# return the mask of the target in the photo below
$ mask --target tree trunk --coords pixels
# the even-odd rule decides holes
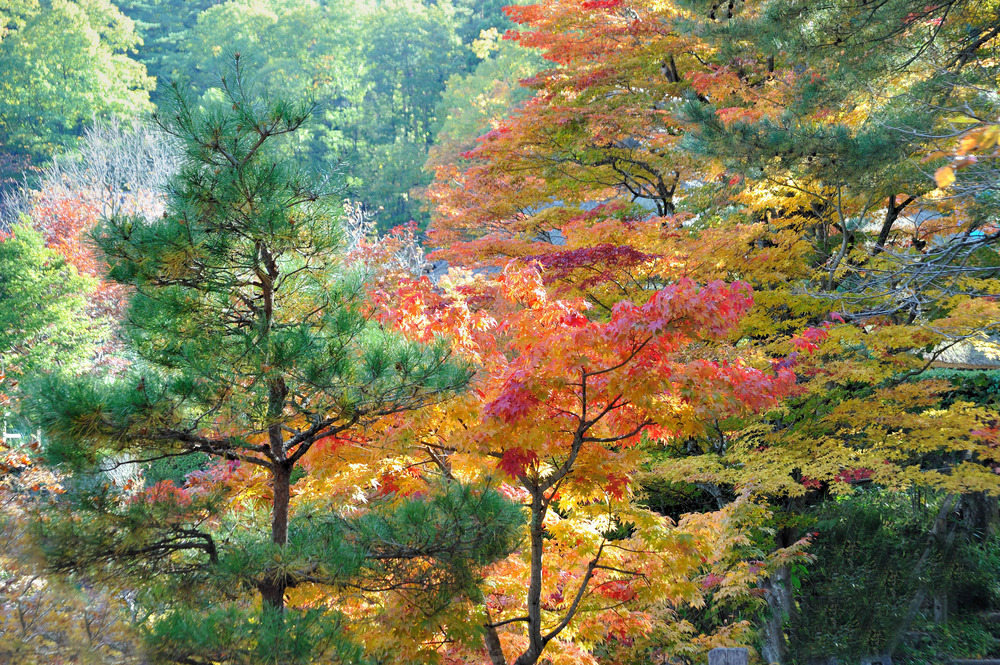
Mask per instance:
[[[272,515],[272,542],[283,547],[287,543],[288,521],[288,515],[290,496],[291,465],[286,462],[275,462],[272,472],[273,498]],[[287,588],[287,582],[284,575],[272,570],[264,572],[264,577],[258,586],[265,606],[280,611],[284,609],[284,595]]]
[[[783,566],[762,583],[769,608],[770,614],[764,627],[764,642],[761,653],[766,663],[782,665],[787,662],[787,645],[783,626],[785,618],[789,616],[791,611],[790,570],[788,566]]]
[[[542,642],[541,630],[542,553],[544,545],[544,524],[545,508],[541,490],[535,488],[533,492],[531,509],[532,517],[530,528],[530,573],[527,602],[528,608],[528,622],[529,648],[517,658],[515,665],[534,665],[540,656],[544,646]]]
[[[747,648],[734,648],[718,647],[711,650],[708,657],[708,665],[748,665],[749,661],[749,653]]]
[[[918,580],[935,549],[949,550],[954,541],[956,530],[954,522],[949,527],[949,517],[954,509],[958,498],[956,495],[949,495],[943,500],[937,516],[931,529],[927,536],[927,541],[924,549],[914,567],[914,578]],[[903,619],[889,639],[884,652],[891,657],[895,652],[924,602],[928,592],[928,583],[918,583],[918,588],[909,604]]]
[[[943,590],[939,590],[934,594],[933,601],[933,620],[935,624],[940,625],[944,624],[948,618],[949,599],[947,591]]]
[[[895,195],[889,197],[882,227],[879,234],[873,253],[875,255],[884,250],[887,241],[891,232],[893,226],[903,209],[911,203],[914,199],[912,196],[908,197],[903,201],[897,204],[897,199]]]
[[[959,505],[959,510],[961,514],[963,531],[967,532],[973,539],[979,542],[985,541],[995,532],[1000,516],[1000,505],[998,505],[998,499],[984,492],[974,492],[962,495]]]
[[[496,628],[487,624],[486,629],[485,642],[488,654],[492,665],[506,665],[505,658]]]

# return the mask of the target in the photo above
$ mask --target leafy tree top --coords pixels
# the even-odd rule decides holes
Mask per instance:
[[[127,55],[140,43],[133,23],[108,0],[54,0],[50,2],[19,0],[0,9],[0,69],[4,70],[5,84],[0,90],[0,144],[7,150],[30,153],[35,156],[49,156],[58,145],[74,135],[83,123],[98,115],[126,117],[150,110],[149,93],[155,82],[146,75],[145,67]]]

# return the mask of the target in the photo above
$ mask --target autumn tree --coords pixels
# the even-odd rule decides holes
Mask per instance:
[[[520,85],[520,81],[534,75],[545,63],[537,53],[501,38],[501,33],[494,28],[483,32],[472,44],[472,49],[481,60],[472,72],[453,74],[448,80],[438,105],[439,126],[425,168],[429,170],[460,159],[460,154],[475,148],[475,139],[502,123],[506,116],[531,96],[532,91]]]
[[[24,218],[0,236],[0,389],[0,417],[3,421],[3,439],[0,443],[0,503],[2,507],[0,561],[4,574],[0,589],[0,629],[5,637],[0,659],[31,664],[77,662],[119,664],[137,662],[134,636],[127,625],[128,614],[123,599],[101,588],[79,586],[44,575],[37,564],[38,554],[30,538],[34,503],[38,497],[61,491],[58,476],[40,463],[33,423],[22,416],[23,379],[44,373],[89,371],[103,330],[101,324],[87,317],[87,295],[95,283],[43,242],[43,236]]]
[[[111,358],[119,347],[113,330],[123,317],[127,290],[122,286],[105,280],[106,266],[89,237],[101,217],[117,214],[133,215],[149,219],[162,216],[164,209],[167,183],[179,168],[180,150],[172,138],[145,121],[99,121],[86,129],[75,148],[58,153],[27,185],[5,197],[1,213],[7,220],[25,214],[43,235],[46,244],[83,275],[93,279],[92,290],[87,295],[88,313],[93,319],[104,322],[108,333],[102,341],[100,353],[104,361],[122,363],[122,358]]]
[[[477,567],[507,553],[515,509],[491,489],[460,485],[409,501],[375,501],[350,508],[312,498],[291,508],[306,457],[382,417],[444,400],[467,384],[470,370],[440,341],[425,345],[407,341],[376,323],[363,299],[363,277],[341,258],[338,207],[275,146],[298,131],[310,113],[310,106],[261,96],[246,82],[238,57],[235,71],[222,81],[226,99],[201,112],[180,89],[161,126],[184,145],[185,160],[171,187],[166,213],[156,220],[122,213],[105,219],[95,234],[114,281],[133,288],[124,332],[135,361],[127,374],[118,378],[60,376],[41,381],[34,390],[34,415],[47,432],[49,457],[79,471],[108,473],[137,462],[200,453],[219,460],[182,487],[166,481],[146,488],[135,474],[112,474],[113,482],[90,481],[87,473],[39,518],[39,537],[52,569],[129,578],[160,611],[151,631],[150,650],[158,659],[185,662],[309,662],[325,653],[353,659],[359,651],[343,634],[340,613],[326,605],[286,606],[290,588],[399,585],[442,604],[476,580]],[[240,504],[226,487],[256,488],[257,503]],[[208,610],[196,600],[199,593],[219,600]],[[242,487],[233,477],[251,479]]]
[[[713,22],[702,20],[713,44],[719,45],[721,57],[709,72],[692,80],[701,97],[686,108],[697,127],[686,144],[749,179],[744,203],[751,209],[769,206],[773,217],[801,216],[819,253],[826,276],[821,288],[846,290],[868,299],[868,310],[915,319],[931,316],[941,300],[964,290],[962,279],[991,278],[992,268],[973,255],[990,244],[975,230],[991,222],[970,197],[942,197],[930,176],[945,144],[955,143],[982,118],[996,115],[996,103],[980,91],[996,84],[994,6],[952,1],[935,6],[903,1],[866,9],[863,3],[844,2],[835,13],[816,12],[808,3],[782,2],[747,6]],[[787,199],[782,207],[768,199],[765,189]],[[939,181],[951,172],[943,166]]]
[[[778,298],[778,285],[767,319],[792,321],[777,308],[798,309],[799,323],[824,327],[813,339],[823,350],[810,358],[821,361],[801,374],[814,377],[808,392],[809,424],[795,418],[786,428],[790,442],[816,423],[829,435],[822,447],[829,463],[840,457],[838,473],[851,474],[843,454],[877,456],[854,468],[888,486],[923,466],[922,480],[940,487],[975,492],[991,489],[992,454],[967,434],[989,415],[970,404],[953,403],[946,413],[932,409],[949,391],[947,383],[920,380],[923,372],[946,351],[971,339],[986,342],[996,331],[996,236],[989,195],[981,186],[949,191],[954,167],[971,168],[977,159],[963,160],[963,150],[974,150],[985,127],[969,116],[993,116],[996,103],[980,91],[996,84],[994,6],[960,2],[931,5],[903,2],[870,7],[847,1],[831,14],[804,3],[774,2],[727,9],[724,17],[704,3],[700,20],[720,56],[705,73],[691,78],[698,96],[684,107],[692,124],[684,145],[716,163],[731,177],[703,189],[729,190],[728,198],[765,232],[756,243],[768,254],[780,235],[794,233],[813,250],[801,258],[798,287]],[[780,450],[815,488],[836,468],[830,464],[818,477],[804,470],[816,458],[813,445],[800,442]],[[874,395],[892,415],[882,424],[870,421],[859,406]],[[883,436],[865,437],[863,445],[849,429],[863,422]],[[931,175],[950,147],[958,150],[952,165],[938,168],[937,183]],[[991,161],[970,171],[970,181],[991,177]],[[946,480],[931,468],[940,461],[947,458]],[[893,442],[894,426],[908,437]],[[763,340],[770,325],[753,330]],[[817,406],[831,417],[815,419]]]
[[[748,333],[773,345],[775,324],[822,325],[798,349],[817,347],[797,369],[806,389],[778,419],[744,430],[739,442],[709,464],[715,469],[701,478],[727,484],[724,458],[749,462],[738,472],[785,481],[775,489],[793,515],[832,493],[849,493],[852,486],[870,483],[895,490],[915,485],[940,489],[941,514],[929,524],[928,542],[939,542],[934,533],[976,540],[986,524],[970,529],[946,513],[951,505],[966,515],[982,514],[997,491],[995,450],[972,434],[993,418],[977,399],[952,399],[956,386],[924,372],[952,349],[987,343],[996,332],[997,242],[990,194],[980,185],[993,171],[992,161],[964,160],[963,150],[974,150],[984,126],[974,118],[995,116],[996,104],[981,90],[996,87],[996,6],[988,3],[838,3],[835,9],[791,1],[744,4],[691,3],[699,30],[717,50],[706,72],[690,79],[695,92],[682,113],[692,123],[683,145],[715,164],[721,177],[701,188],[736,203],[736,218],[752,220],[763,232],[756,242],[762,254],[774,252],[781,235],[795,235],[812,250],[801,256],[796,287],[772,286],[771,306]],[[906,610],[891,618],[894,628],[880,648],[893,653],[926,598],[926,587],[917,587]],[[790,584],[772,596],[775,614],[793,610]],[[768,638],[772,661],[787,659],[780,632]],[[953,168],[970,168],[969,186],[950,189]],[[949,166],[940,162],[957,152]]]
[[[142,662],[138,639],[130,622],[131,617],[122,589],[109,589],[44,575],[38,565],[38,552],[31,536],[35,501],[38,497],[62,491],[59,476],[38,462],[38,440],[25,436],[0,442],[0,532],[3,536],[0,555],[4,576],[0,589],[0,626],[5,638],[0,649],[0,659],[31,665],[61,665],[65,663],[84,663],[96,665],[130,665]],[[0,408],[8,407],[8,396],[0,391]],[[6,389],[9,384],[0,374],[0,386]]]
[[[675,110],[688,86],[685,75],[702,70],[699,39],[678,29],[675,9],[651,2],[554,3],[509,7],[506,12],[520,26],[506,35],[523,47],[536,50],[552,64],[524,82],[535,93],[530,100],[478,140],[480,144],[464,155],[473,163],[440,168],[429,195],[436,217],[430,228],[433,242],[457,259],[465,241],[486,237],[495,242],[482,251],[506,256],[524,254],[517,241],[533,242],[582,212],[581,206],[619,198],[660,214],[674,213],[682,182],[693,177],[697,163],[674,149],[685,127]]]
[[[653,468],[660,481],[700,484],[714,502],[731,500],[742,487],[753,487],[793,513],[810,501],[866,483],[897,489],[917,484],[968,495],[996,491],[996,454],[983,439],[968,436],[993,419],[987,407],[948,399],[949,382],[920,380],[939,354],[954,343],[995,330],[996,261],[988,206],[965,207],[940,195],[931,174],[950,153],[922,132],[958,141],[962,102],[974,102],[992,114],[990,97],[954,87],[956,73],[937,75],[958,54],[963,76],[992,76],[993,9],[979,4],[843,3],[839,12],[808,3],[662,3],[613,1],[512,7],[510,14],[521,26],[507,36],[543,52],[553,66],[527,82],[536,94],[464,155],[468,163],[441,167],[432,192],[435,218],[430,229],[440,257],[467,266],[497,266],[516,256],[542,264],[545,289],[562,297],[583,297],[608,318],[622,301],[642,302],[683,277],[701,284],[738,278],[754,285],[754,303],[732,333],[743,356],[794,370],[801,390],[762,418],[724,418],[707,423],[701,434],[665,443],[667,452]],[[792,605],[788,569],[772,577],[768,595],[776,617]],[[972,152],[980,135],[989,143],[986,125],[967,122]],[[792,527],[777,532],[777,545],[793,543],[803,532]],[[933,103],[945,87],[954,107]],[[971,168],[959,153],[953,165]]]
[[[444,283],[444,292],[435,292],[424,279],[393,295],[385,319],[419,339],[447,329],[462,352],[483,365],[471,394],[442,408],[417,412],[389,433],[412,460],[425,459],[446,478],[500,478],[507,493],[524,503],[527,539],[521,551],[492,567],[483,595],[464,621],[482,621],[486,656],[494,665],[597,662],[590,648],[633,639],[653,622],[651,608],[704,602],[702,580],[712,566],[721,563],[739,537],[737,509],[687,520],[675,527],[667,518],[641,506],[636,480],[649,449],[656,442],[692,436],[712,419],[768,407],[789,390],[795,378],[789,370],[760,369],[744,363],[732,349],[706,343],[721,340],[753,301],[745,285],[715,282],[701,286],[684,279],[659,291],[642,305],[620,301],[609,318],[593,317],[584,301],[550,298],[536,268],[514,262],[497,278]],[[728,571],[732,594],[764,572],[762,561],[754,569],[745,562]],[[484,649],[454,646],[445,653],[471,663]]]
[[[874,38],[855,36],[855,48],[843,59],[804,24],[786,32],[790,51],[776,54],[767,36],[779,32],[779,16],[754,4],[732,20],[652,3],[594,2],[563,12],[544,12],[540,6],[510,9],[524,27],[510,36],[544,51],[555,66],[529,83],[540,91],[502,126],[482,137],[463,168],[442,169],[433,191],[437,215],[430,234],[442,247],[438,255],[467,265],[498,264],[513,256],[529,257],[545,265],[552,290],[582,296],[610,315],[619,299],[645,300],[661,284],[683,275],[696,281],[741,278],[755,286],[755,306],[740,326],[746,349],[772,357],[819,348],[818,355],[802,355],[801,378],[812,377],[815,397],[832,409],[861,379],[900,410],[919,409],[915,394],[932,392],[908,384],[930,361],[914,351],[939,349],[994,328],[995,303],[985,295],[996,289],[991,235],[978,230],[984,221],[966,224],[964,209],[946,212],[931,194],[935,182],[913,164],[927,151],[880,113],[913,118],[928,115],[929,103],[912,112],[905,104],[909,81],[897,68],[910,63],[899,50],[921,57],[925,31],[916,27],[875,43],[893,45],[876,60],[863,50]],[[833,427],[825,468],[805,471],[819,459],[808,440],[784,469],[765,478],[834,477],[857,466],[858,438],[839,435],[850,427],[844,420]],[[601,161],[621,158],[628,151],[663,177],[672,168],[685,183],[665,199],[630,182],[640,171]],[[886,85],[875,89],[823,77],[820,63],[868,72]],[[920,224],[917,246],[900,249],[897,231],[918,200],[941,213],[908,216],[907,224]],[[958,29],[940,48],[989,61],[990,38],[965,53],[966,35]],[[955,406],[956,431],[975,428],[985,414]],[[924,433],[946,450],[968,442],[931,428]],[[893,427],[883,421],[861,445],[872,453]],[[901,438],[894,441],[905,449],[890,454],[919,468],[921,461]],[[978,489],[989,466],[979,465],[965,486]],[[873,21],[861,31],[895,31],[893,22]],[[821,13],[824,20],[848,30],[846,15]],[[885,476],[907,477],[895,463],[880,464]],[[734,453],[725,436],[706,447]],[[844,101],[851,112],[834,113],[828,100]],[[829,390],[832,369],[846,392]],[[662,53],[662,69],[653,70],[649,55]],[[879,246],[882,234],[894,240],[893,252]],[[980,8],[962,4],[954,7],[981,17]],[[857,319],[870,324],[864,330],[849,324]],[[781,465],[781,454],[760,458]],[[702,20],[705,29],[683,31]],[[760,449],[747,443],[747,458]]]

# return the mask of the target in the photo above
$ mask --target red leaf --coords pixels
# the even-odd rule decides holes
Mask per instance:
[[[519,448],[511,448],[504,451],[501,458],[498,462],[497,467],[508,475],[513,478],[523,475],[527,468],[537,463],[538,458],[536,453]]]

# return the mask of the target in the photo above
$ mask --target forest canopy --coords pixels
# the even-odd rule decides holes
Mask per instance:
[[[462,0],[0,0],[0,552],[0,661],[31,664],[153,664],[704,665],[718,646],[754,664],[990,663],[1000,652],[1000,0],[743,0],[552,0],[505,3]]]

